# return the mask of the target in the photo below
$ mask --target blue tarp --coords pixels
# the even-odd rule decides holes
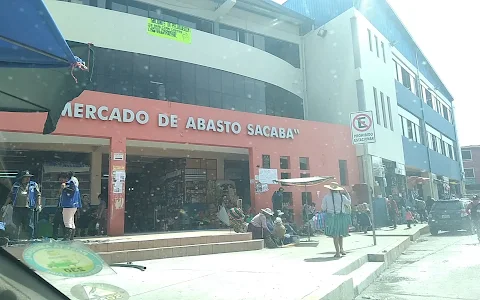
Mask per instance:
[[[60,32],[42,0],[0,0],[0,67],[7,67],[18,68],[27,67],[31,68],[64,67],[68,67],[76,63],[76,59],[74,55]]]

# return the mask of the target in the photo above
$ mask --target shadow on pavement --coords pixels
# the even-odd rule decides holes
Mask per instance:
[[[330,257],[325,257],[309,258],[303,260],[306,262],[324,262],[336,260],[337,260],[341,258],[337,258],[332,256]]]

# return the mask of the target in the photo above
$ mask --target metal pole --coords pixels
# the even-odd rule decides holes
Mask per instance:
[[[308,230],[308,242],[312,241],[311,240],[311,223],[309,219],[308,221],[308,211],[307,214]],[[304,185],[306,205],[308,206],[307,190],[307,186],[306,184]]]
[[[373,191],[375,187],[371,186],[372,181],[370,178],[370,172],[372,169],[368,152],[368,146],[365,142],[363,145],[363,158],[364,174],[365,180],[367,187],[368,193],[368,201],[370,208],[370,215],[372,227],[373,243],[375,247],[377,245],[375,228],[375,224],[373,210],[373,202],[371,190]]]

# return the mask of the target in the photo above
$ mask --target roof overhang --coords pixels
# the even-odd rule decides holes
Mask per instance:
[[[299,25],[308,25],[310,26],[314,24],[314,20],[307,17],[301,14],[287,8],[271,0],[236,0],[235,8],[237,8],[267,17],[284,21],[294,24]],[[212,0],[221,5],[227,1],[224,0]]]

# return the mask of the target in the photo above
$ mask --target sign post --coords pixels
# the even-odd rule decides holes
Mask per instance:
[[[363,159],[364,179],[366,183],[368,192],[368,201],[370,208],[370,215],[372,226],[373,244],[377,246],[373,208],[373,201],[371,192],[373,189],[372,182],[370,177],[370,173],[372,169],[371,162],[368,152],[368,143],[376,143],[376,139],[374,126],[373,111],[361,111],[357,112],[351,113],[350,117],[351,123],[350,121],[352,136],[352,145],[363,145]]]

